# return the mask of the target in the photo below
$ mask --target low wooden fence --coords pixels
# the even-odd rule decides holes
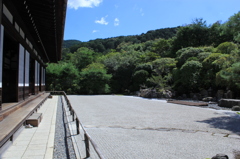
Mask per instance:
[[[63,95],[67,104],[68,110],[69,108],[70,113],[72,116],[72,121],[75,121],[77,130],[77,135],[81,134],[80,133],[80,129],[83,130],[84,140],[85,145],[86,157],[84,158],[88,158],[90,157],[92,152],[90,150],[90,143],[93,148],[93,149],[99,158],[100,159],[105,159],[101,152],[100,151],[96,144],[91,137],[87,132],[78,117],[69,100],[67,97],[66,93],[63,91],[50,91],[51,95]]]

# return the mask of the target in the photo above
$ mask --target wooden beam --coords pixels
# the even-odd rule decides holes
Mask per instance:
[[[3,0],[0,0],[0,23],[1,25],[2,18],[2,14],[3,10],[2,12],[3,4]]]
[[[2,8],[3,4],[2,0],[0,0],[0,31],[1,32],[2,27],[1,29],[2,19],[2,11],[3,13]],[[0,112],[2,109],[2,87],[0,87]],[[2,43],[1,39],[2,40],[4,40],[0,38],[0,43]],[[2,56],[3,55],[1,51],[0,55]],[[0,70],[1,75],[2,74],[2,70]],[[2,82],[2,79],[0,79],[0,82]],[[1,37],[1,33],[0,33],[0,37]],[[2,61],[0,64],[2,65]],[[3,57],[0,58],[1,60],[2,58]],[[3,75],[0,76],[1,78],[2,76]],[[1,48],[0,51],[2,50]],[[0,47],[2,47],[1,45]],[[1,119],[1,115],[0,117]]]

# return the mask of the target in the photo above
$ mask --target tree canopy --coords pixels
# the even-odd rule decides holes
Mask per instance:
[[[232,16],[224,24],[218,21],[213,24],[209,25],[201,18],[193,20],[191,24],[173,28],[167,28],[149,31],[140,35],[112,37],[112,38],[91,40],[87,42],[83,42],[75,40],[70,40],[64,41],[63,56],[62,61],[57,64],[49,64],[47,68],[48,90],[64,90],[70,93],[81,94],[127,93],[138,91],[141,87],[148,88],[155,88],[159,91],[163,91],[167,89],[181,93],[185,93],[198,92],[204,89],[206,90],[210,88],[214,91],[221,89],[231,89],[237,93],[240,86],[239,76],[240,60],[240,51],[239,46],[240,38],[240,11]]]

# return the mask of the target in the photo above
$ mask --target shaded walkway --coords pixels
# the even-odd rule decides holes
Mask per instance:
[[[14,138],[13,134],[22,126],[25,121],[35,110],[41,106],[41,105],[46,99],[49,95],[49,93],[45,93],[37,96],[38,98],[28,101],[28,100],[26,101],[28,103],[24,104],[26,102],[19,103],[20,104],[16,107],[14,107],[14,109],[18,108],[14,112],[10,114],[8,113],[6,117],[0,122],[0,147],[8,140],[9,140],[10,137],[14,139]],[[4,114],[5,112],[3,111],[0,113]]]
[[[5,159],[10,159],[8,158],[15,159],[25,159],[29,158],[40,159],[53,159],[54,139],[55,132],[56,114],[58,98],[59,97],[55,96],[51,99],[46,100],[44,104],[42,106],[38,111],[38,113],[43,113],[43,118],[39,126],[40,127],[36,127],[23,129],[19,136],[14,140],[12,144],[9,148],[0,158]]]

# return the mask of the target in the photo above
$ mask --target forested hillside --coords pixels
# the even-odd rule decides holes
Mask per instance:
[[[165,29],[161,29],[149,31],[140,35],[130,36],[122,36],[104,39],[101,39],[91,40],[88,42],[82,42],[75,40],[65,40],[63,44],[63,47],[66,48],[70,48],[70,52],[74,53],[75,52],[76,52],[78,48],[82,47],[86,47],[91,49],[99,53],[107,53],[112,49],[116,49],[120,44],[124,42],[127,43],[129,42],[133,44],[138,43],[143,43],[147,41],[158,39],[162,38],[165,39],[171,38],[176,35],[177,29],[178,28],[163,28]]]
[[[85,42],[75,41],[64,41],[63,55],[62,60],[57,64],[48,64],[47,71],[47,90],[63,90],[70,94],[93,94],[116,93],[131,93],[137,91],[141,88],[155,88],[158,92],[163,93],[167,90],[171,90],[176,95],[195,93],[211,89],[213,95],[219,90],[225,90],[229,89],[233,91],[235,96],[239,96],[240,82],[240,51],[239,47],[240,37],[240,11],[229,18],[228,22],[222,23],[218,22],[209,25],[202,19],[196,19],[189,25],[173,28],[160,29],[153,31],[149,31],[145,34],[130,36],[123,36],[104,39],[98,39]]]
[[[78,40],[66,40],[64,41],[63,42],[63,48],[69,48],[75,45],[77,45],[82,42]]]

